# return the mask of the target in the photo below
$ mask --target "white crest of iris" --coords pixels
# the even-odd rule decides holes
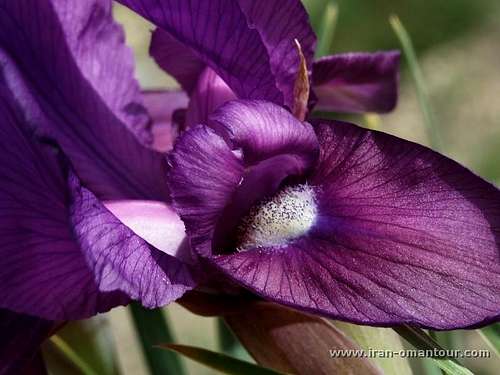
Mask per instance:
[[[237,251],[244,251],[252,248],[285,246],[291,241],[307,233],[314,224],[317,216],[317,206],[315,200],[314,188],[306,184],[285,187],[272,197],[265,200],[258,205],[254,206],[243,219],[237,230]]]

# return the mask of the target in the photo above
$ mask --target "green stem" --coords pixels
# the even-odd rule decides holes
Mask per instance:
[[[408,63],[409,68],[415,84],[418,101],[424,118],[424,122],[426,127],[431,147],[437,150],[443,150],[443,144],[437,129],[435,117],[430,104],[428,92],[425,83],[410,36],[397,16],[393,15],[388,19],[395,33],[399,40]]]
[[[63,339],[56,335],[54,335],[49,339],[59,351],[63,353],[64,356],[72,362],[74,366],[80,370],[82,374],[87,375],[99,375],[91,367],[91,366],[86,363]]]
[[[154,348],[155,345],[173,343],[174,339],[172,334],[169,329],[167,321],[161,309],[147,310],[137,303],[131,303],[130,309],[136,331],[140,340],[142,350],[147,362],[150,372],[154,375],[159,375],[172,374],[181,375],[185,374],[184,368],[177,354],[170,352],[165,352]]]

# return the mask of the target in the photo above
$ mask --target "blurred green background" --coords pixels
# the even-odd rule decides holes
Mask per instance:
[[[444,142],[444,152],[489,180],[500,185],[500,0],[337,0],[338,12],[333,38],[326,43],[331,53],[349,51],[372,51],[384,49],[401,49],[388,21],[389,14],[398,15],[412,37],[425,78],[441,135]],[[99,374],[147,374],[145,362],[136,339],[129,312],[126,308],[118,308],[109,313],[84,322],[69,324],[60,335]],[[151,25],[117,4],[114,16],[125,26],[128,44],[134,49],[137,65],[136,74],[143,87],[152,88],[174,87],[176,83],[158,68],[147,54]],[[382,117],[378,129],[424,144],[428,144],[415,90],[403,58],[399,104],[394,112]],[[198,317],[174,304],[165,309],[177,342],[218,350],[217,323],[215,319]],[[44,349],[51,374],[79,374],[78,370],[49,342]],[[325,16],[326,0],[304,0],[315,30],[319,31]],[[475,331],[463,331],[456,335],[455,348],[482,349],[486,346]],[[498,358],[465,361],[466,365],[477,374],[496,374],[500,365]],[[213,374],[213,372],[190,361],[184,361],[188,374]],[[362,124],[367,120],[360,117],[354,120]]]

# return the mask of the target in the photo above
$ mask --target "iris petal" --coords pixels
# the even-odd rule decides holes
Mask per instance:
[[[39,144],[29,131],[24,119],[24,113],[13,104],[9,93],[0,84],[0,174],[2,182],[0,193],[0,307],[24,314],[35,315],[45,319],[60,320],[85,318],[127,302],[132,298],[139,300],[146,306],[155,306],[169,302],[194,285],[188,269],[181,261],[155,249],[135,234],[110,213],[90,191],[80,185],[78,180],[52,146]]]
[[[453,161],[424,147],[386,134],[368,131],[347,123],[320,121],[316,124],[321,147],[320,161],[309,183],[318,188],[318,221],[309,233],[285,248],[260,248],[237,254],[216,257],[214,261],[226,274],[258,294],[275,301],[334,318],[358,323],[382,326],[405,323],[440,329],[448,329],[482,325],[499,318],[500,310],[500,192],[496,188]]]
[[[73,197],[73,203],[70,209],[71,222],[76,240],[82,251],[88,264],[94,275],[94,281],[101,292],[121,291],[134,300],[139,300],[144,307],[152,308],[165,305],[175,300],[194,287],[196,283],[188,267],[180,260],[168,254],[176,252],[181,242],[182,230],[176,216],[168,209],[170,215],[168,225],[164,226],[169,231],[162,234],[170,240],[161,242],[162,246],[173,246],[175,249],[164,249],[165,252],[159,251],[136,234],[133,230],[126,226],[100,203],[91,192],[79,185],[77,180],[73,176],[70,180]],[[156,240],[161,234],[155,233]]]
[[[100,311],[104,311],[124,300],[121,295],[99,295],[91,273],[80,250],[75,244],[68,221],[68,190],[55,153],[50,147],[38,145],[22,125],[22,112],[8,104],[0,85],[0,144],[3,151],[0,155],[0,174],[2,182],[0,193],[0,308],[6,308],[22,313],[36,315],[49,319],[61,319],[86,317]]]
[[[210,68],[205,68],[205,69],[199,78],[195,89],[194,89],[190,98],[189,106],[186,115],[186,126],[201,124],[206,124],[211,113],[221,105],[228,101],[236,99],[236,95],[234,93],[218,75]]]
[[[284,109],[273,104],[261,101],[242,101],[231,101],[210,116],[210,124],[222,136],[227,140],[233,149],[241,149],[243,153],[245,164],[250,165],[277,155],[288,154],[295,155],[304,162],[305,169],[313,164],[316,159],[318,151],[318,144],[316,136],[310,124],[300,122]]]
[[[212,115],[209,122],[212,128],[200,126],[186,132],[179,140],[171,156],[172,168],[170,172],[169,180],[174,206],[185,224],[187,233],[196,251],[205,256],[219,250],[220,240],[225,238],[252,204],[274,193],[287,177],[301,175],[313,165],[318,153],[318,143],[311,124],[298,122],[285,108],[267,102],[238,100],[229,102],[221,106]]]
[[[152,34],[149,52],[158,65],[170,75],[175,78],[182,88],[189,94],[194,90],[200,75],[206,67],[206,65],[191,48],[177,40],[166,31],[158,27]]]
[[[40,345],[48,336],[55,323],[30,316],[13,313],[7,310],[0,309],[0,373],[5,374],[10,374],[23,373],[33,360]]]
[[[0,5],[0,54],[2,83],[26,114],[26,120],[37,132],[58,142],[70,159],[78,175],[101,199],[169,199],[164,179],[166,166],[161,155],[141,146],[153,142],[146,109],[141,105],[139,88],[132,76],[133,61],[131,52],[125,47],[123,33],[111,19],[111,2],[106,0],[81,1],[77,0],[66,1],[32,0],[23,1],[1,0]]]
[[[320,59],[314,62],[312,73],[312,85],[317,100],[316,109],[324,111],[349,112],[379,112],[383,113],[391,111],[395,106],[397,101],[399,76],[398,72],[399,64],[399,52],[391,51],[389,52],[363,53],[348,53],[329,56]]]
[[[121,2],[145,17],[162,29],[154,34],[150,51],[158,64],[175,77],[184,89],[191,93],[202,70],[202,64],[206,64],[216,72],[241,99],[263,99],[291,107],[293,103],[293,86],[299,63],[299,58],[292,40],[298,38],[303,48],[306,57],[311,63],[315,45],[315,36],[309,23],[307,13],[299,0],[289,1],[285,8],[280,1],[219,0],[207,2],[201,1],[188,2],[168,1],[159,2],[155,1],[121,0]]]

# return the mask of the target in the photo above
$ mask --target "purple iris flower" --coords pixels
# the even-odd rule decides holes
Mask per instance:
[[[222,285],[233,290],[244,289],[269,300],[337,319],[379,326],[407,323],[440,329],[476,326],[496,320],[500,312],[500,191],[459,164],[420,145],[345,123],[325,120],[300,121],[293,117],[294,85],[301,62],[293,41],[300,41],[314,92],[308,102],[323,110],[355,112],[392,110],[396,102],[398,53],[332,55],[313,62],[315,39],[300,1],[247,0],[182,1],[122,0],[125,4],[158,26],[152,37],[151,54],[164,69],[176,78],[185,92],[142,92],[133,77],[133,60],[120,27],[113,22],[109,0],[0,0],[0,234],[0,367],[6,371],[19,368],[58,321],[85,318],[136,299],[149,308],[166,305],[201,285]]]

